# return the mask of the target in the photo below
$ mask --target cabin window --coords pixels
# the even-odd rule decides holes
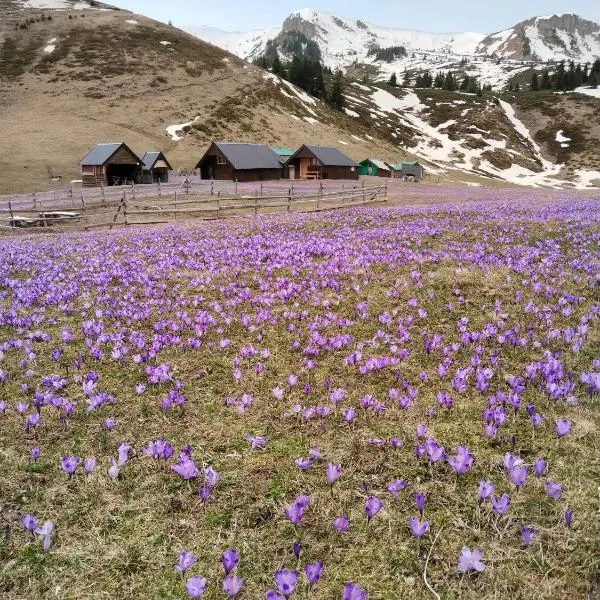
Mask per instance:
[[[224,165],[226,164],[226,160],[224,156],[220,155],[218,155],[217,158],[217,164],[220,165]]]

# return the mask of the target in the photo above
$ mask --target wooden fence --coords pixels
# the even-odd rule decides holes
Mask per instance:
[[[7,208],[0,210],[0,232],[59,232],[77,230],[111,229],[116,227],[165,223],[186,219],[216,219],[239,215],[252,215],[289,212],[310,212],[385,202],[387,198],[387,185],[369,187],[363,186],[326,192],[321,185],[316,191],[313,183],[313,194],[296,194],[291,186],[285,194],[254,196],[223,196],[220,192],[212,196],[202,197],[183,193],[177,190],[150,198],[141,197],[122,189],[120,198],[97,203],[86,202],[85,196],[81,195],[79,204],[67,208],[63,205],[48,205],[38,199],[35,206],[15,208],[9,199]]]

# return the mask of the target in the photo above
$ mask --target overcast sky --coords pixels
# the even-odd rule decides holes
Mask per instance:
[[[600,23],[600,0],[541,1],[533,0],[504,0],[500,1],[470,0],[460,2],[444,0],[429,0],[425,2],[404,2],[400,0],[384,0],[368,2],[356,0],[323,0],[317,5],[303,4],[288,0],[168,0],[112,0],[113,4],[165,22],[170,20],[177,26],[211,26],[230,31],[246,31],[280,25],[291,12],[306,7],[329,11],[343,17],[361,19],[374,24],[400,28],[440,32],[470,32],[491,33],[509,27],[526,18],[557,13],[574,13]]]

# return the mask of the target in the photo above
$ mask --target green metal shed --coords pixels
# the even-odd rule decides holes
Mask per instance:
[[[391,177],[391,170],[387,164],[383,160],[377,159],[373,159],[369,158],[359,162],[359,166],[358,171],[359,175],[366,175],[384,177]]]

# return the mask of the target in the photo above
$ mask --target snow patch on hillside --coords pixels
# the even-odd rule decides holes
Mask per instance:
[[[184,128],[190,126],[200,119],[200,116],[196,116],[195,118],[190,121],[180,124],[171,125],[166,128],[166,131],[173,141],[180,141],[184,137],[179,135],[178,135]]]

